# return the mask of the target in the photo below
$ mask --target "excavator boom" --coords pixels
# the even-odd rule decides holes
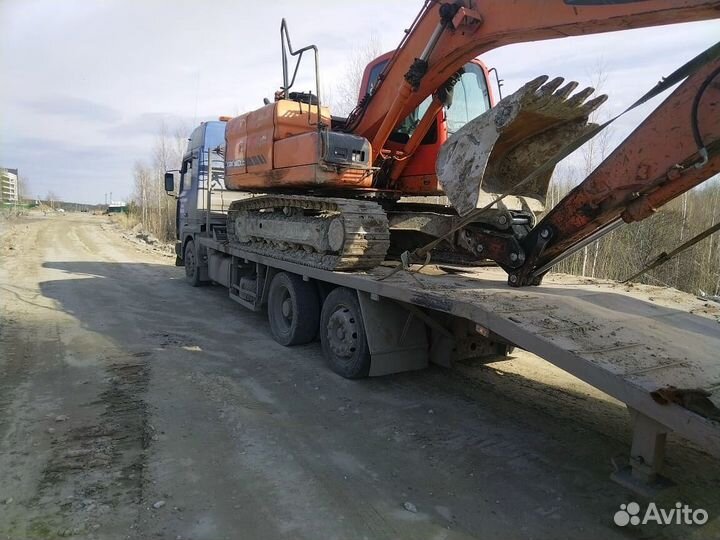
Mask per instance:
[[[380,81],[346,122],[345,130],[365,137],[371,141],[374,152],[379,153],[393,128],[417,107],[426,98],[441,88],[466,63],[485,52],[510,44],[718,18],[720,14],[720,0],[657,0],[621,1],[545,0],[482,1],[428,0],[381,76]]]
[[[511,285],[536,284],[552,264],[622,221],[642,220],[663,204],[718,172],[718,147],[719,113],[717,57],[689,77],[595,172],[545,216],[540,224],[523,236],[502,234],[484,227],[457,227],[466,249],[492,259],[509,271]],[[380,81],[347,122],[354,132],[371,140],[374,151],[380,153],[395,125],[432,93],[436,102],[441,91],[450,87],[464,63],[487,50],[514,43],[715,18],[720,16],[719,0],[646,0],[642,1],[544,0],[518,0],[511,2],[453,2],[442,0],[427,4],[381,76]],[[596,127],[588,122],[590,113],[606,100],[606,95],[590,99],[591,87],[571,95],[578,84],[544,76],[529,83],[451,136],[437,156],[436,171],[443,190],[466,225],[489,200],[510,195],[533,199],[543,204],[554,165],[547,168],[547,160]],[[412,137],[424,137],[422,131]]]

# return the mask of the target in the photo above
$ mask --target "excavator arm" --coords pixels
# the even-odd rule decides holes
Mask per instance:
[[[374,154],[380,154],[392,130],[426,98],[440,89],[469,61],[485,52],[509,44],[661,25],[720,18],[720,0],[639,0],[635,1],[561,0],[428,0],[383,72],[373,90],[347,119],[345,130],[370,139]]]
[[[554,264],[623,223],[644,220],[666,203],[720,172],[720,43],[710,50],[710,59],[686,79],[628,138],[583,181],[553,208],[544,217],[523,241],[524,263],[511,271],[509,281],[513,285],[536,284]]]
[[[532,185],[518,185],[559,151],[595,129],[588,121],[590,113],[607,99],[603,95],[590,100],[593,89],[588,88],[572,95],[578,83],[539,77],[449,138],[437,160],[437,175],[449,200],[469,227],[457,229],[464,246],[482,257],[494,260],[508,272],[510,285],[538,284],[551,265],[620,224],[643,219],[667,202],[720,171],[719,145],[720,125],[720,82],[717,56],[693,73],[603,164],[544,217],[536,227],[520,235],[496,232],[470,222],[479,207],[485,207],[481,195],[529,197],[543,203],[553,167],[545,169]],[[347,120],[346,129],[371,140],[375,162],[389,158],[383,146],[400,121],[432,94],[436,111],[464,64],[484,52],[507,44],[708,19],[720,18],[720,0],[495,0],[475,1],[429,0],[423,8],[374,87]],[[419,128],[404,148],[411,153],[426,132]],[[414,254],[425,255],[424,247]]]

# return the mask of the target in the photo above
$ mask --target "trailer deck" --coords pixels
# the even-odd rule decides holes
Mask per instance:
[[[367,272],[328,272],[246,251],[205,237],[201,242],[206,247],[247,262],[252,262],[367,293],[372,300],[391,299],[409,308],[408,315],[439,312],[464,318],[557,366],[627,405],[633,422],[633,437],[630,460],[627,465],[618,464],[614,479],[636,491],[649,495],[669,484],[661,475],[666,434],[672,431],[695,443],[716,457],[720,455],[720,308],[683,295],[683,303],[676,302],[667,291],[641,286],[627,286],[568,276],[548,276],[541,287],[509,288],[504,272],[497,268],[447,269],[432,267],[421,273],[402,271],[382,279],[392,271],[383,265]],[[664,398],[652,394],[662,389],[670,389]]]

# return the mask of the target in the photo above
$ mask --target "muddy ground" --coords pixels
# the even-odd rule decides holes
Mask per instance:
[[[434,367],[421,372],[357,381],[343,380],[325,368],[318,343],[287,349],[273,342],[264,315],[243,310],[218,287],[190,288],[171,258],[128,241],[104,217],[79,214],[44,216],[40,214],[0,225],[0,538],[205,539],[265,539],[656,538],[717,538],[720,534],[720,463],[688,443],[672,437],[668,448],[668,474],[682,484],[657,502],[671,509],[676,500],[708,510],[710,522],[702,527],[616,527],[612,517],[622,503],[640,499],[610,481],[611,457],[628,453],[629,421],[622,405],[526,352],[486,366],[468,364],[452,371]]]

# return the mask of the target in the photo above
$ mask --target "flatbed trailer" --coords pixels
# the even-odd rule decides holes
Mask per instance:
[[[504,273],[496,267],[462,268],[431,267],[419,272],[402,271],[393,273],[384,265],[369,271],[337,272],[321,270],[241,248],[216,235],[199,239],[207,262],[205,278],[228,287],[232,299],[255,311],[266,308],[272,281],[280,273],[288,273],[317,288],[322,302],[333,289],[341,287],[357,296],[371,358],[369,376],[424,368],[430,361],[449,367],[455,359],[473,357],[492,361],[517,346],[540,357],[627,405],[631,418],[633,431],[629,461],[617,465],[611,478],[639,493],[649,496],[673,483],[661,475],[667,433],[674,432],[720,458],[720,420],[716,404],[720,404],[720,318],[706,317],[673,306],[614,283],[575,279],[546,277],[542,286],[525,288],[508,287]]]

